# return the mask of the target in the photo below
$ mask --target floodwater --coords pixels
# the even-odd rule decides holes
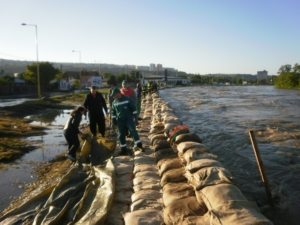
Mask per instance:
[[[29,152],[19,159],[1,169],[0,172],[0,211],[7,207],[11,200],[15,197],[20,195],[24,190],[26,184],[33,182],[36,178],[36,174],[34,170],[37,166],[53,159],[58,155],[65,152],[67,148],[65,139],[62,132],[63,126],[68,118],[70,110],[54,110],[50,111],[47,111],[46,115],[31,117],[30,118],[34,120],[33,124],[46,127],[45,134],[40,136],[34,136],[25,138],[37,147],[35,150]]]
[[[235,183],[249,200],[255,201],[265,215],[271,219],[275,224],[299,224],[300,218],[300,105],[300,91],[292,90],[280,90],[270,86],[200,86],[196,87],[187,87],[161,90],[160,95],[173,109],[182,122],[188,125],[191,131],[199,135],[210,151],[218,156],[219,160],[233,175]],[[248,133],[249,129],[256,131],[256,138],[262,159],[272,192],[273,199],[276,205],[273,209],[269,207],[264,188],[261,181]]]

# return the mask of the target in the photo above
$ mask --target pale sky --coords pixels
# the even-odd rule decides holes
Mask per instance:
[[[35,27],[21,26],[21,23],[36,24],[38,29],[39,61],[79,63],[79,53],[71,50],[77,50],[81,52],[81,61],[85,63],[102,63],[142,65],[148,65],[152,63],[160,63],[167,67],[173,67],[185,72],[205,74],[210,73],[246,73],[255,74],[259,70],[267,70],[271,74],[276,74],[281,65],[300,63],[300,0],[152,0],[4,0],[0,0],[0,58],[22,60],[36,60],[35,35]]]

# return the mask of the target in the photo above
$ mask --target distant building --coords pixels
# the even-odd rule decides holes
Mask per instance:
[[[257,71],[257,80],[260,80],[258,81],[263,80],[267,80],[268,76],[268,71],[264,70],[262,71]]]
[[[149,67],[149,71],[153,72],[156,71],[156,65],[152,63],[151,63]]]

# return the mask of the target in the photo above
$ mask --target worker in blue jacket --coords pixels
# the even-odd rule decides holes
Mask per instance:
[[[116,88],[112,91],[112,96],[114,100],[112,104],[112,114],[113,124],[118,127],[119,133],[119,140],[121,149],[121,153],[119,154],[123,155],[130,154],[130,152],[127,147],[126,142],[126,135],[127,129],[134,140],[134,149],[139,149],[143,151],[143,147],[137,131],[136,129],[136,125],[138,124],[137,112],[135,104],[132,102],[130,98],[121,94],[120,89]]]

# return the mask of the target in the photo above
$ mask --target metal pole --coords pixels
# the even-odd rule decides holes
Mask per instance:
[[[29,24],[23,23],[20,25],[25,26],[31,26],[35,27],[35,31],[36,45],[36,55],[37,71],[37,97],[40,98],[41,96],[40,78],[39,61],[38,44],[38,28],[36,24]]]
[[[270,189],[268,180],[266,175],[265,172],[264,166],[261,158],[260,154],[255,137],[254,132],[253,130],[250,130],[249,133],[250,138],[254,153],[258,167],[262,181],[264,185],[267,197],[269,202],[271,206],[274,206],[272,199],[271,191]]]

